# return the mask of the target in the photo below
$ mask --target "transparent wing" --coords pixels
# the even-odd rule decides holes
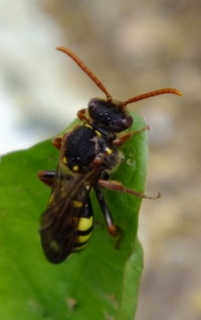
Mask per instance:
[[[72,175],[73,174],[60,166],[58,166],[54,179],[52,190],[47,208],[41,217],[41,226],[40,230],[41,242],[44,252],[48,260],[54,263],[62,262],[73,250],[77,234],[77,227],[81,216],[82,216],[85,204],[89,201],[89,192],[98,179],[101,171],[93,170],[84,174]]]

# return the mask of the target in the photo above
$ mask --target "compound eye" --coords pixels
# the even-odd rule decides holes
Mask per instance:
[[[103,115],[105,107],[105,103],[106,104],[105,100],[97,98],[94,98],[90,100],[88,104],[88,111],[89,115],[93,120],[101,122],[101,115]]]
[[[130,116],[128,116],[124,119],[122,121],[123,126],[126,128],[127,128],[131,127],[133,123],[133,119],[132,116],[128,115]]]
[[[97,98],[93,98],[89,101],[88,106],[89,109],[93,109],[97,108],[98,100]]]

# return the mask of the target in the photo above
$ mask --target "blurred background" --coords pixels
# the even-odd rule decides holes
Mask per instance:
[[[149,136],[149,161],[146,194],[155,194],[159,190],[163,196],[157,201],[144,200],[141,212],[139,236],[145,250],[145,269],[143,275],[137,315],[137,320],[178,320],[201,319],[201,208],[201,181],[200,166],[201,150],[200,146],[201,104],[201,2],[197,0],[152,0],[148,1],[114,0],[109,1],[41,0],[0,0],[0,70],[0,154],[29,147],[42,140],[52,137],[62,131],[75,116],[78,110],[87,106],[88,101],[95,96],[104,97],[100,91],[73,61],[62,53],[55,50],[56,45],[66,46],[76,53],[96,74],[115,98],[123,100],[144,92],[164,87],[175,87],[184,93],[183,97],[168,95],[161,96],[133,104],[130,108],[143,116],[150,127]]]

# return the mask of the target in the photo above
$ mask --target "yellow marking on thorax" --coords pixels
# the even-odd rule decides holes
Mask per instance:
[[[111,150],[108,146],[105,150],[107,154],[108,155],[112,154],[113,150],[112,152],[112,148]]]
[[[92,127],[89,123],[85,123],[84,126],[91,129],[95,131],[96,135],[100,137],[102,136],[101,132],[97,130],[94,130],[93,125]]]
[[[84,126],[88,128],[93,129],[93,128],[89,123],[85,123]]]
[[[96,135],[100,137],[103,135],[97,130],[95,130]]]
[[[76,172],[79,170],[79,166],[78,165],[74,165],[76,166],[73,166],[72,170]]]

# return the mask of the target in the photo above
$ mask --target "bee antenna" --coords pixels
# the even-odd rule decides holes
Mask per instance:
[[[164,89],[160,89],[153,91],[142,94],[139,95],[129,99],[123,102],[121,102],[121,106],[124,107],[129,104],[137,101],[142,100],[147,98],[152,97],[163,94],[175,94],[179,96],[180,96],[184,95],[178,90],[173,88],[162,88]]]
[[[57,47],[56,49],[65,53],[73,59],[77,64],[91,79],[99,88],[101,91],[105,93],[107,100],[107,101],[111,102],[112,100],[112,98],[110,94],[102,83],[88,67],[82,62],[76,54],[67,48],[63,47]]]

